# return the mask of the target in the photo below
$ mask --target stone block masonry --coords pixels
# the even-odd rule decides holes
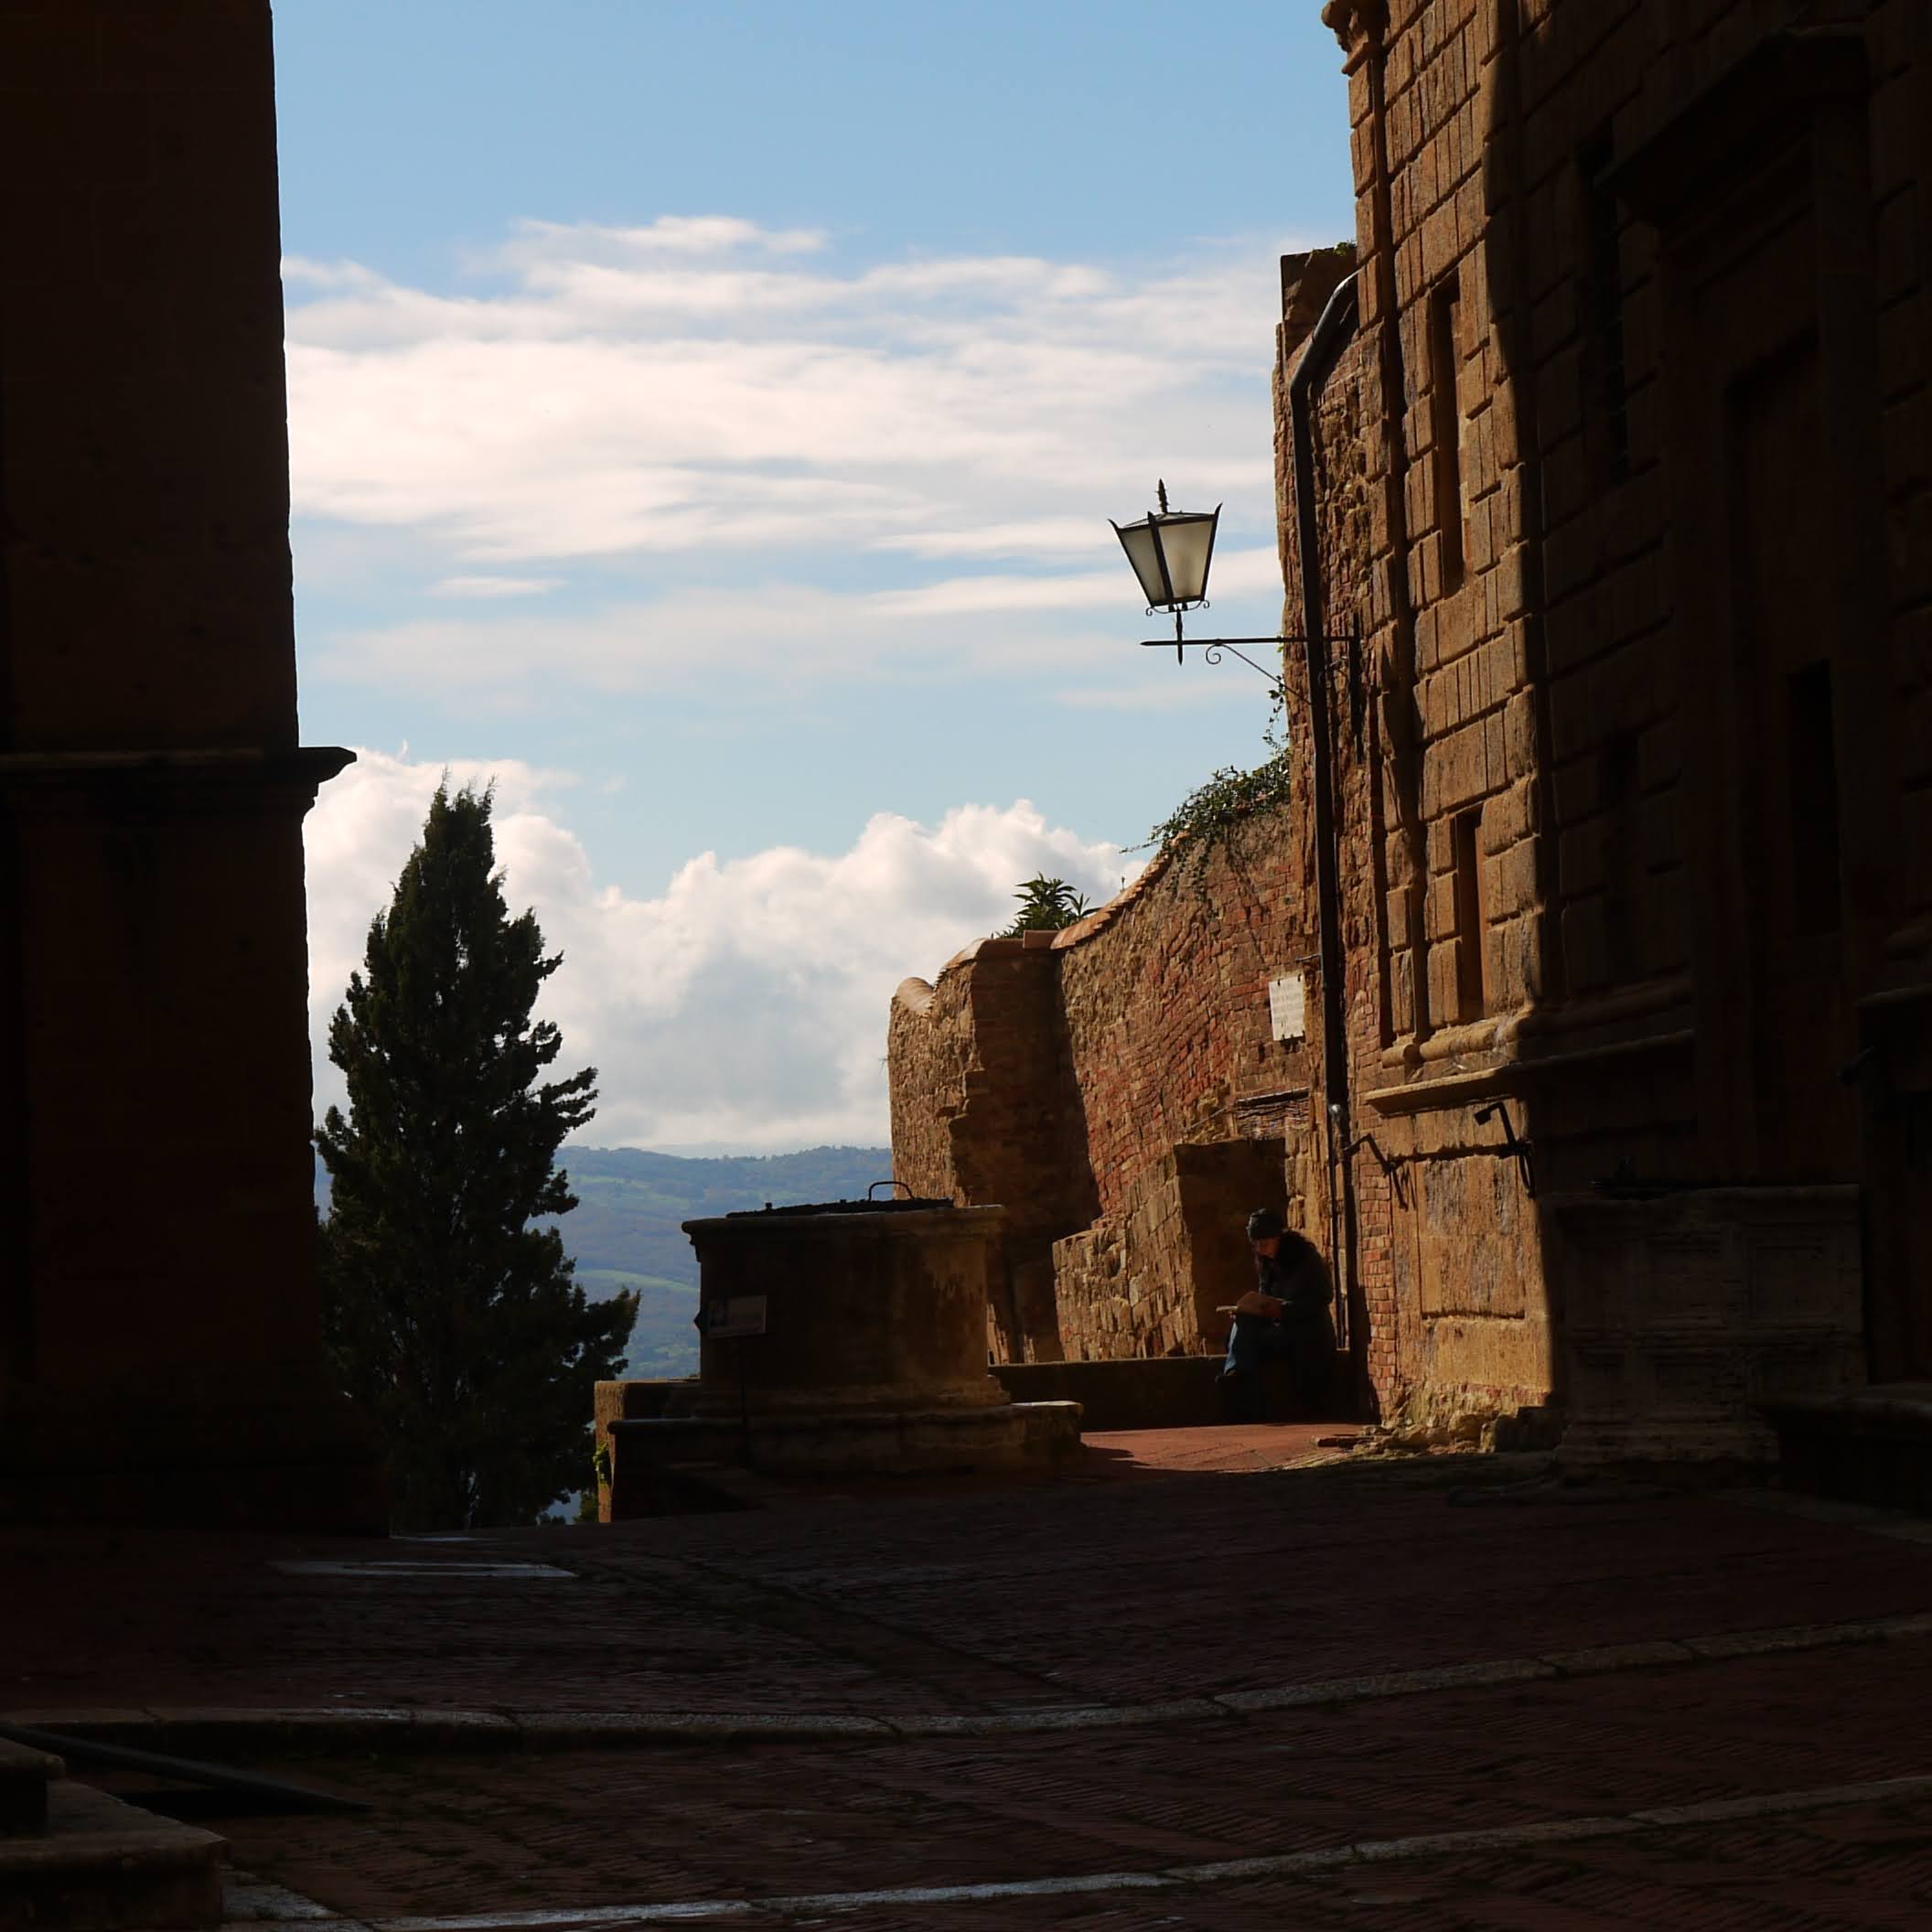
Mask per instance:
[[[1925,592],[1875,539],[1905,527],[1929,467],[1927,422],[1900,401],[1925,392],[1932,35],[1923,11],[1880,0],[1821,8],[1701,0],[1660,9],[1632,0],[1332,0],[1323,12],[1344,49],[1358,197],[1356,341],[1318,377],[1309,448],[1280,414],[1288,607],[1351,617],[1364,639],[1367,724],[1307,745],[1336,795],[1347,976],[1348,1131],[1344,1256],[1384,1411],[1435,1415],[1552,1396],[1568,1406],[1578,1453],[1742,1454],[1766,1443],[1751,1409],[1794,1378],[1823,1394],[1855,1372],[1932,1372],[1927,1198],[1902,1140],[1928,1081],[1925,824],[1909,718],[1922,674],[1905,641]],[[1301,366],[1310,262],[1289,274],[1282,384]],[[1304,555],[1298,489],[1313,485],[1318,552]]]
[[[1932,1379],[1932,16],[1914,0],[1327,0],[1342,55],[1358,209],[1354,245],[1283,261],[1275,434],[1284,602],[1285,660],[1293,802],[1185,892],[1173,860],[1112,908],[1024,959],[1039,1006],[1027,1049],[972,1018],[982,954],[904,990],[894,1018],[895,1145],[917,1186],[980,1200],[969,1166],[1051,1117],[1056,1165],[1012,1175],[1036,1206],[1032,1282],[1056,1275],[1054,1342],[1070,1355],[1151,1354],[1207,1340],[1184,1202],[1190,1150],[1278,1139],[1283,1197],[1335,1261],[1359,1383],[1384,1416],[1443,1423],[1567,1404],[1580,1450],[1722,1454],[1765,1441],[1753,1405],[1832,1393],[1851,1376]],[[1265,983],[1303,975],[1306,1036],[1292,1047],[1270,1037]]]

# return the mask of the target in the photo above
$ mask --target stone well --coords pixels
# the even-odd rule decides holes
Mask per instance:
[[[1004,1209],[927,1200],[790,1206],[683,1223],[700,1261],[701,1371],[695,1381],[599,1384],[597,1435],[609,1453],[601,1514],[612,1519],[662,1508],[666,1475],[678,1465],[732,1464],[776,1475],[1008,1470],[1049,1465],[1079,1446],[1078,1402],[1014,1403],[987,1368],[988,1295],[1000,1266]]]

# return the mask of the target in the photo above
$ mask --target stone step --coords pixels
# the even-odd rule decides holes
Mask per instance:
[[[1836,1397],[1788,1401],[1766,1405],[1763,1411],[1778,1439],[1780,1476],[1787,1487],[1830,1497],[1932,1515],[1932,1383],[1876,1384]]]
[[[0,1739],[0,1838],[21,1834],[38,1834],[45,1830],[47,1816],[47,1791],[51,1783],[66,1775],[62,1759],[41,1751]]]
[[[1238,1418],[1238,1405],[1219,1379],[1226,1360],[1219,1355],[994,1365],[991,1371],[1014,1402],[1078,1401],[1082,1407],[1081,1430],[1089,1433],[1155,1429],[1220,1426]],[[1262,1382],[1267,1419],[1277,1422],[1353,1420],[1349,1403],[1338,1397],[1312,1412],[1298,1396],[1291,1362],[1278,1358],[1263,1365]],[[1338,1387],[1344,1372],[1338,1364],[1336,1378]]]
[[[0,1932],[165,1932],[217,1926],[221,1922],[221,1868],[227,1854],[226,1841],[212,1833],[156,1816],[86,1786],[61,1777],[45,1784],[46,1828],[37,1834],[0,1837]]]

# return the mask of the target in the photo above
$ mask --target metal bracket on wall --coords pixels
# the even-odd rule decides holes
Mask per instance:
[[[1350,1156],[1365,1146],[1369,1150],[1390,1186],[1391,1192],[1397,1205],[1406,1209],[1410,1206],[1406,1180],[1399,1164],[1382,1150],[1372,1133],[1362,1133],[1347,1143],[1345,1152]]]
[[[1513,1157],[1517,1162],[1526,1195],[1533,1199],[1537,1194],[1531,1142],[1519,1136],[1509,1115],[1506,1102],[1499,1100],[1475,1110],[1474,1119],[1479,1124],[1485,1124],[1494,1116],[1500,1116],[1505,1144],[1493,1151],[1502,1157]]]
[[[1177,663],[1184,662],[1186,649],[1202,649],[1210,666],[1222,662],[1224,654],[1230,654],[1269,680],[1278,701],[1285,705],[1286,693],[1284,678],[1246,655],[1239,647],[1245,645],[1271,645],[1306,644],[1306,635],[1291,633],[1273,636],[1186,639],[1183,633],[1182,613],[1175,611],[1175,634],[1174,639],[1141,639],[1142,648],[1175,649]],[[1321,641],[1329,648],[1353,642],[1354,633],[1325,634]]]

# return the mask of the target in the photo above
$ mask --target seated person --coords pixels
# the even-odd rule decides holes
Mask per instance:
[[[1280,1214],[1264,1208],[1249,1216],[1247,1232],[1257,1263],[1257,1286],[1220,1311],[1233,1316],[1226,1363],[1220,1380],[1230,1387],[1241,1420],[1267,1420],[1261,1369],[1265,1360],[1280,1356],[1292,1357],[1299,1405],[1305,1411],[1318,1408],[1329,1390],[1336,1343],[1328,1273],[1318,1250],[1304,1236],[1287,1229]]]

